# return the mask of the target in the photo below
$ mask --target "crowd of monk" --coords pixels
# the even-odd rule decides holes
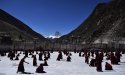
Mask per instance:
[[[26,72],[25,72],[24,63],[30,64],[24,60],[30,56],[32,57],[33,61],[33,66],[37,66],[36,73],[47,73],[44,70],[44,66],[48,66],[47,60],[48,61],[51,57],[51,53],[53,53],[53,51],[28,51],[29,50],[21,51],[12,50],[10,51],[4,52],[0,52],[0,55],[3,56],[7,56],[11,61],[18,60],[19,60],[20,54],[24,54],[24,56],[20,61],[18,65],[17,72],[17,73],[21,72],[19,73],[28,73]],[[85,63],[89,65],[91,67],[96,67],[97,72],[103,72],[102,67],[102,62],[104,62],[103,59],[104,61],[104,57],[106,57],[106,60],[110,60],[111,62],[112,63],[105,62],[105,70],[113,70],[113,66],[111,65],[119,65],[119,62],[121,62],[120,57],[121,59],[122,54],[124,54],[124,51],[98,51],[94,50],[96,51],[80,50],[82,51],[74,51],[74,53],[79,53],[79,57],[84,57],[85,59]],[[61,61],[62,60],[64,55],[68,56],[67,57],[66,60],[67,62],[71,62],[71,58],[72,60],[71,56],[72,56],[71,52],[70,52],[66,50],[62,51],[58,51],[58,55],[56,60],[59,61]],[[38,55],[38,60],[40,61],[44,61],[44,63],[42,63],[38,66],[37,62],[37,58],[36,55]],[[3,61],[1,60],[0,60],[1,63]]]

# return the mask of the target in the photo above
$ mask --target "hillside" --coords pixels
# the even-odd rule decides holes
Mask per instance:
[[[17,38],[21,35],[24,39],[29,40],[34,40],[34,38],[38,38],[39,41],[45,41],[46,39],[41,35],[33,30],[27,25],[22,22],[9,14],[1,9],[0,10],[0,30],[1,36],[6,33],[7,34],[9,34],[12,38],[13,39],[19,39]]]
[[[80,37],[80,41],[82,42],[84,41],[89,43],[93,42],[98,39],[100,38],[113,39],[119,37],[117,38],[122,37],[124,37],[125,31],[125,24],[124,26],[125,22],[125,0],[113,0],[107,3],[99,3],[95,8],[90,16],[77,28],[70,33],[61,37],[60,39],[63,40],[68,39],[72,39],[72,35],[75,39],[76,38]]]

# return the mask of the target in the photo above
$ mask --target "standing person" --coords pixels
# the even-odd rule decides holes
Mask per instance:
[[[46,57],[50,58],[50,52],[48,50],[48,56]]]
[[[39,60],[42,61],[43,61],[42,57],[43,53],[41,51],[39,54]]]
[[[13,60],[14,56],[15,58],[15,53],[13,52],[11,52],[10,55],[10,60]]]
[[[96,70],[99,72],[103,72],[102,69],[102,59],[101,54],[99,54],[96,60],[96,64],[97,62],[96,66]]]
[[[25,61],[26,56],[24,56],[21,60],[18,66],[17,74],[18,72],[25,73],[24,64],[24,62],[28,64],[30,63],[26,62]]]
[[[37,66],[37,59],[35,54],[33,57],[33,66]]]
[[[81,57],[81,50],[79,53],[79,57]]]
[[[25,56],[28,57],[28,52],[29,51],[25,50]]]
[[[117,57],[113,54],[115,53],[111,53],[111,58],[110,56],[111,64],[118,64],[118,61]]]
[[[60,59],[63,59],[62,53],[63,52],[59,51],[59,54],[57,58],[57,61],[60,61]]]
[[[91,51],[91,56],[94,57],[94,51]]]
[[[122,55],[121,56],[120,52],[116,52],[115,55],[117,59],[118,62],[120,62],[120,59]]]
[[[85,57],[85,63],[89,64],[89,56],[87,54]]]

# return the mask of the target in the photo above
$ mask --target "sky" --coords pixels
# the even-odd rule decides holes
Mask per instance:
[[[92,12],[97,4],[101,2],[108,2],[111,0],[0,0],[0,9],[2,9],[10,14],[20,20],[24,23],[28,25],[30,27],[37,32],[41,34],[45,37],[55,35],[56,30],[57,31],[61,33],[61,35],[64,35],[69,33],[80,25]]]

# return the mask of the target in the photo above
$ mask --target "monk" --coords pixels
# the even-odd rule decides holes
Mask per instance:
[[[40,64],[40,66],[36,69],[36,73],[47,73],[44,71],[43,64]]]
[[[18,66],[17,74],[18,72],[25,73],[24,64],[24,62],[28,64],[30,63],[26,62],[25,61],[26,56],[24,56],[21,60]]]
[[[113,70],[112,65],[107,62],[106,62],[105,66],[105,70]]]

